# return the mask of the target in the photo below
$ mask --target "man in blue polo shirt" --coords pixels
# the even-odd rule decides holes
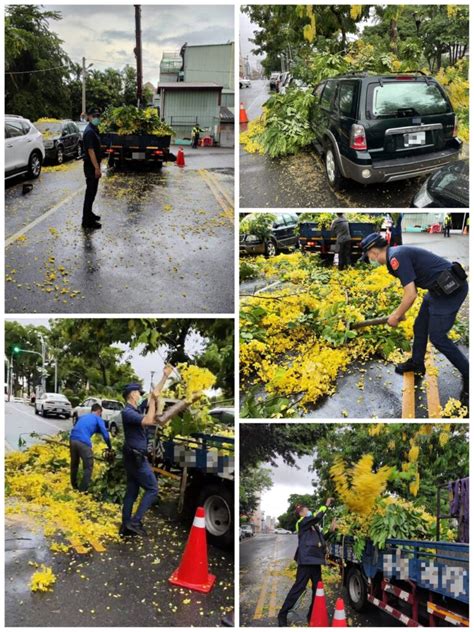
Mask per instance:
[[[158,495],[158,486],[156,477],[147,458],[147,428],[156,425],[155,417],[157,410],[157,400],[167,379],[172,372],[172,368],[167,366],[164,370],[162,380],[155,386],[148,399],[147,411],[144,413],[139,410],[140,401],[144,392],[140,384],[136,383],[127,384],[123,391],[123,396],[126,401],[126,405],[122,412],[122,418],[124,434],[123,460],[127,478],[127,485],[122,512],[122,523],[120,531],[121,535],[133,535],[146,536],[147,534],[142,522],[145,514],[155,501]],[[138,496],[140,488],[144,489],[144,494],[134,515],[132,516],[133,506]]]
[[[71,464],[70,471],[72,487],[84,492],[88,490],[91,479],[94,461],[91,438],[95,433],[100,433],[109,449],[111,449],[111,443],[109,435],[104,422],[101,417],[102,411],[102,407],[96,403],[91,407],[91,413],[81,416],[76,423],[70,433],[70,446]],[[80,485],[78,485],[78,470],[80,461],[82,461],[83,469],[83,475]]]
[[[463,386],[460,397],[463,403],[468,403],[469,385],[469,361],[448,335],[454,324],[458,312],[468,293],[468,286],[465,273],[460,264],[451,262],[427,250],[413,246],[388,247],[386,240],[378,233],[373,233],[362,240],[361,247],[372,264],[377,265],[386,265],[389,273],[399,279],[403,287],[403,295],[401,303],[388,318],[388,324],[393,327],[397,326],[417,298],[417,287],[428,290],[423,299],[422,304],[414,325],[414,339],[411,358],[395,368],[396,372],[400,374],[411,371],[418,375],[425,374],[425,356],[428,339],[438,351],[444,355],[459,371],[463,379]]]

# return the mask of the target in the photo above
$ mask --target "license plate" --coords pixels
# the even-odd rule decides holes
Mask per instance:
[[[426,132],[422,131],[424,132],[420,132],[404,134],[404,143],[405,147],[416,146],[422,145],[426,144]]]
[[[144,160],[146,156],[145,152],[132,152],[132,159],[137,160]]]

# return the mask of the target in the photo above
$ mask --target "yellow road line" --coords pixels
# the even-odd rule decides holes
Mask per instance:
[[[403,374],[402,401],[402,418],[405,419],[415,418],[415,403],[414,380],[414,372],[407,372]]]
[[[75,538],[72,538],[71,540],[70,538],[70,542],[75,551],[79,554],[85,554],[89,552],[89,550],[83,546],[79,539]]]
[[[427,370],[426,390],[428,410],[428,414],[429,418],[439,418],[441,414],[441,406],[439,393],[438,378],[435,371],[432,369],[435,369],[434,355],[433,348],[431,347],[428,355]]]
[[[269,618],[273,619],[277,616],[276,606],[277,588],[279,576],[277,573],[274,573],[272,579],[272,584],[270,593],[270,597],[268,613]],[[275,547],[275,557],[278,557],[277,550],[277,544]],[[274,570],[279,570],[278,568]]]
[[[230,193],[226,190],[225,186],[221,183],[214,173],[208,171],[207,173],[209,177],[214,183],[221,193],[223,197],[227,200],[229,207],[233,209],[234,205],[233,199]]]
[[[89,541],[92,546],[96,552],[103,552],[106,550],[105,548],[98,540],[89,538]]]
[[[262,584],[253,618],[254,620],[263,619],[263,610],[265,606],[266,597],[270,582],[271,577],[269,572],[267,573]],[[272,562],[275,558],[277,540],[275,540],[273,551]]]
[[[211,177],[211,174],[207,170],[201,169],[199,173],[206,183],[214,196],[218,203],[224,211],[233,210],[233,203],[226,192],[223,191],[221,187],[217,184],[217,180]]]

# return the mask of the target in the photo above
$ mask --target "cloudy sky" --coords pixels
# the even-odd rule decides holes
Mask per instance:
[[[47,5],[47,9],[60,11],[63,19],[51,22],[51,29],[64,41],[63,47],[73,61],[80,64],[83,56],[99,70],[111,67],[121,70],[127,63],[135,67],[135,59],[133,51],[135,44],[135,22],[133,5],[86,5]],[[227,5],[142,5],[142,35],[144,80],[157,84],[159,77],[159,64],[164,50],[171,51],[178,49],[186,42],[191,44],[223,43],[234,40],[234,6]]]
[[[123,358],[129,361],[142,382],[145,389],[150,387],[151,371],[155,371],[154,382],[156,383],[161,376],[164,366],[165,348],[161,349],[157,352],[151,353],[144,356],[140,355],[140,350],[144,347],[140,346],[131,351],[127,345],[117,344],[116,346],[129,352]],[[25,318],[17,321],[25,325],[30,324],[36,326],[42,326],[49,327],[49,323],[48,319],[40,318]],[[190,340],[186,350],[188,353],[193,354],[202,349],[202,344],[201,340],[198,336],[194,336]],[[6,320],[16,320],[10,318]]]
[[[312,494],[314,489],[311,483],[317,478],[316,472],[310,472],[308,468],[313,464],[313,456],[304,456],[296,460],[299,468],[287,466],[281,458],[276,459],[277,467],[269,467],[273,482],[273,486],[270,490],[266,490],[262,496],[261,503],[262,510],[268,515],[276,518],[287,510],[288,506],[288,497],[292,494]]]

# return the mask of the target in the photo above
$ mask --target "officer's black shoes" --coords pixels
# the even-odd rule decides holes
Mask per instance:
[[[469,378],[463,378],[463,384],[462,389],[460,395],[460,400],[462,405],[468,407],[469,407]]]
[[[148,537],[148,533],[145,528],[142,522],[140,520],[139,524],[140,530],[141,528],[142,534],[140,534],[144,537]]]
[[[147,533],[143,526],[142,527],[141,523],[137,523],[132,521],[128,521],[125,525],[125,528],[129,531],[134,535],[140,536],[143,537],[147,537]]]
[[[426,370],[424,365],[419,365],[415,364],[411,358],[406,361],[406,362],[399,364],[395,367],[395,373],[402,375],[407,372],[414,372],[418,376],[422,376],[425,374]]]
[[[92,215],[94,221],[96,222],[100,222],[101,218],[101,216],[94,214],[93,213],[93,217]]]
[[[235,623],[234,613],[234,609],[228,613],[222,616],[221,621],[222,625],[225,627],[234,627]]]
[[[286,614],[279,613],[278,616],[278,627],[288,627],[288,623]]]
[[[102,228],[102,224],[101,223],[97,221],[93,221],[93,222],[82,223],[82,228],[90,230],[100,229]]]
[[[139,535],[136,533],[131,531],[123,524],[121,524],[119,531],[120,538],[121,537],[133,537]]]

